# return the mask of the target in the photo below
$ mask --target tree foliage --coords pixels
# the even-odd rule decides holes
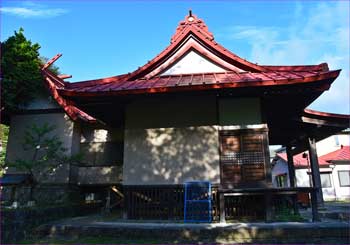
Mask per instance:
[[[17,111],[19,107],[26,104],[38,95],[46,93],[46,89],[43,82],[43,78],[40,71],[40,66],[48,60],[44,57],[40,57],[39,50],[41,46],[37,43],[33,43],[24,36],[24,30],[20,27],[19,32],[15,31],[13,36],[10,37],[1,44],[1,80],[2,78],[1,87],[1,111],[5,110],[8,113]],[[59,74],[58,67],[54,66],[50,70],[57,74]]]
[[[29,174],[31,182],[31,187],[30,200],[33,200],[33,189],[43,180],[47,178],[49,174],[53,174],[57,169],[66,164],[80,161],[81,157],[80,154],[68,156],[65,153],[67,149],[63,147],[63,143],[58,136],[54,134],[55,126],[46,123],[41,126],[35,124],[25,131],[22,146],[23,150],[27,153],[26,158],[18,159],[12,163],[8,163],[8,167],[13,167],[17,170],[21,170]]]
[[[5,158],[6,152],[7,142],[9,131],[9,127],[5,125],[1,124],[0,125],[0,161],[0,175],[1,177],[5,169]]]
[[[2,80],[1,93],[2,91],[1,102],[2,106],[8,111],[16,111],[19,105],[27,104],[38,92],[43,91],[42,77],[40,71],[41,62],[39,58],[39,53],[40,45],[36,43],[32,44],[33,43],[25,38],[22,27],[18,32],[16,30],[14,34],[1,44],[1,66]]]
[[[16,169],[27,171],[29,173],[34,175],[33,169],[38,167],[42,169],[50,165],[51,169],[53,169],[60,164],[63,159],[64,154],[66,150],[57,135],[49,135],[55,128],[54,126],[46,124],[42,126],[37,126],[35,123],[30,129],[25,132],[24,139],[22,143],[22,147],[24,151],[28,152],[33,157],[25,159],[20,159],[16,160]],[[56,164],[52,164],[53,161]]]

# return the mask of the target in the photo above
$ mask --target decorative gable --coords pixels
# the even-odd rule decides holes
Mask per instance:
[[[188,53],[183,57],[177,61],[169,68],[164,71],[161,75],[176,75],[183,74],[204,73],[208,73],[223,72],[227,71],[227,70],[215,64],[203,56],[194,51],[191,51]]]
[[[191,72],[183,68],[191,61],[202,61],[202,66],[192,68],[190,69],[195,71],[191,73],[223,72],[227,71],[240,72],[248,71],[253,72],[262,72],[266,70],[265,68],[241,58],[231,52],[216,42],[215,43],[213,34],[209,32],[207,27],[203,21],[194,15],[191,12],[186,16],[184,21],[181,21],[174,34],[171,39],[170,45],[148,63],[129,74],[129,80],[146,79],[150,79],[156,76],[172,74],[187,74]],[[205,66],[203,64],[206,64],[210,70],[203,71]],[[191,51],[195,51],[198,56],[194,55]]]

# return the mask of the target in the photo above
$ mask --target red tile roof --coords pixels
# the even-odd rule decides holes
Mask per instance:
[[[110,78],[102,82],[90,81],[83,84],[69,84],[63,88],[59,88],[59,92],[63,95],[68,96],[87,96],[110,95],[153,93],[158,93],[180,91],[207,90],[228,88],[251,87],[285,85],[315,82],[328,79],[334,79],[338,76],[340,70],[325,72],[309,72],[305,71],[295,72],[288,71],[280,72],[268,72],[252,73],[248,72],[242,73],[233,72],[217,73],[178,75],[155,77],[151,79],[125,80],[127,75]]]
[[[64,98],[59,94],[57,90],[60,88],[64,88],[65,84],[63,80],[59,78],[48,70],[47,69],[50,65],[45,64],[42,69],[42,74],[44,78],[44,80],[51,94],[56,101],[64,110],[71,119],[75,121],[75,120],[79,119],[90,123],[94,123],[98,121],[93,117],[89,115],[77,107],[75,105],[72,101],[69,100]]]
[[[171,91],[216,89],[223,87],[263,86],[270,85],[276,85],[309,82],[318,81],[327,79],[334,80],[338,75],[340,71],[329,71],[327,64],[294,66],[263,66],[254,64],[239,57],[215,42],[213,34],[209,32],[208,28],[205,23],[190,12],[185,18],[185,20],[180,22],[174,35],[172,36],[170,45],[153,59],[143,66],[131,73],[121,75],[112,77],[74,83],[67,83],[66,87],[60,89],[60,93],[67,95],[89,95],[106,93],[111,94],[142,93],[167,92]],[[209,56],[207,50],[214,54],[218,59],[214,61],[223,67],[227,68],[227,64],[219,63],[223,60],[232,65],[248,72],[240,73],[234,71],[223,73],[197,74],[169,76],[159,77],[159,74],[173,64],[177,60],[174,60],[165,66],[164,63],[172,57],[176,51],[180,49],[190,36],[198,41],[190,44],[188,49],[181,51],[186,53],[191,50],[195,50],[205,56]],[[180,58],[182,54],[176,54]],[[199,47],[204,47],[205,51]]]
[[[178,26],[169,46],[153,59],[143,66],[133,72],[112,77],[80,82],[74,83],[64,82],[63,79],[49,72],[47,68],[61,56],[60,53],[43,66],[42,71],[46,83],[51,93],[56,100],[73,120],[80,119],[89,122],[96,122],[96,119],[79,109],[68,96],[90,96],[135,94],[201,90],[212,90],[226,88],[231,88],[299,84],[324,81],[328,83],[319,87],[320,91],[326,90],[339,74],[340,70],[329,71],[328,65],[324,63],[319,65],[303,66],[264,66],[255,64],[241,58],[214,41],[214,36],[209,31],[205,23],[190,12]],[[240,73],[233,71],[222,73],[193,74],[185,75],[161,76],[158,75],[166,69],[184,54],[178,54],[174,55],[190,38],[196,40],[196,42],[190,42],[188,48],[180,52],[188,52],[192,50],[198,51],[202,55],[206,56],[207,50],[215,56],[210,58],[219,65],[227,68],[227,63],[231,66],[236,67],[247,72]],[[166,66],[163,64],[171,58],[177,58]]]
[[[324,155],[318,158],[321,159],[323,161],[329,162],[336,161],[350,161],[350,146],[342,146],[341,148],[337,150]]]
[[[334,117],[346,119],[350,119],[350,115],[340,114],[331,113],[318,111],[313,110],[309,109],[305,109],[304,111],[306,114],[307,115],[317,116],[322,118],[323,116],[323,118],[328,117]],[[349,122],[350,124],[350,121]]]
[[[342,146],[342,148],[324,155],[318,157],[319,165],[320,166],[327,166],[333,161],[350,161],[350,147],[348,146]],[[309,159],[303,157],[303,152],[293,156],[294,166],[297,167],[308,167],[309,165]],[[278,153],[277,156],[287,162],[287,157],[286,153]]]
[[[310,166],[309,159],[308,157],[306,158],[303,157],[304,152],[303,154],[303,152],[293,156],[294,166],[297,167],[306,167]],[[330,164],[328,163],[319,157],[318,159],[319,163],[319,166],[327,166]],[[286,153],[279,153],[276,155],[282,159],[287,162],[287,157]]]
[[[315,72],[324,71],[329,71],[328,64],[326,63],[322,63],[318,65],[304,65],[286,66],[275,66],[263,65],[261,66],[267,69],[267,70],[280,71],[317,71]]]

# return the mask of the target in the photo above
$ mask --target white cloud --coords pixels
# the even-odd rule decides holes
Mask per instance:
[[[337,1],[339,2],[316,2],[314,7],[306,9],[300,1],[295,5],[294,20],[291,24],[283,27],[279,26],[237,26],[229,28],[225,36],[231,39],[247,41],[251,48],[250,60],[261,64],[282,65],[317,64],[324,62],[328,63],[330,69],[343,69],[340,75],[335,81],[329,91],[326,92],[309,107],[318,110],[349,114],[350,109],[349,88],[349,76],[350,72],[349,67],[350,63],[349,56],[350,51],[349,47],[350,43],[349,36],[349,2]]]
[[[0,8],[0,12],[24,18],[47,18],[56,17],[64,14],[68,12],[68,10],[60,8],[50,8],[44,5],[39,4],[28,1],[29,2],[24,2],[19,6],[12,6],[2,7]]]

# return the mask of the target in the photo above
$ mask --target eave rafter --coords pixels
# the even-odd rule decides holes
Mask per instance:
[[[52,96],[55,100],[64,110],[71,119],[75,121],[79,119],[80,120],[90,123],[96,123],[97,121],[95,118],[89,115],[77,107],[71,100],[63,98],[59,93],[58,89],[65,89],[65,83],[63,79],[49,71],[48,68],[58,59],[62,56],[62,54],[58,54],[41,67],[41,72],[44,78],[45,83]]]
[[[331,83],[339,74],[340,70],[336,70],[334,71],[326,72],[321,74],[304,76],[303,78],[296,76],[293,79],[288,77],[281,77],[278,79],[272,79],[267,76],[265,77],[265,73],[259,73],[259,76],[254,77],[252,73],[234,73],[236,72],[226,73],[198,74],[194,75],[177,75],[160,77],[156,77],[148,80],[144,79],[129,81],[122,80],[117,83],[114,83],[92,86],[84,88],[79,87],[75,89],[63,88],[59,89],[59,94],[66,96],[88,96],[114,96],[121,95],[142,94],[163,93],[176,92],[197,91],[227,89],[246,88],[259,87],[269,87],[286,86],[308,84],[316,84],[320,82],[326,83],[327,85],[320,84],[313,89],[316,90],[323,89],[322,91],[330,87],[327,83]],[[196,77],[196,83],[192,82]]]

